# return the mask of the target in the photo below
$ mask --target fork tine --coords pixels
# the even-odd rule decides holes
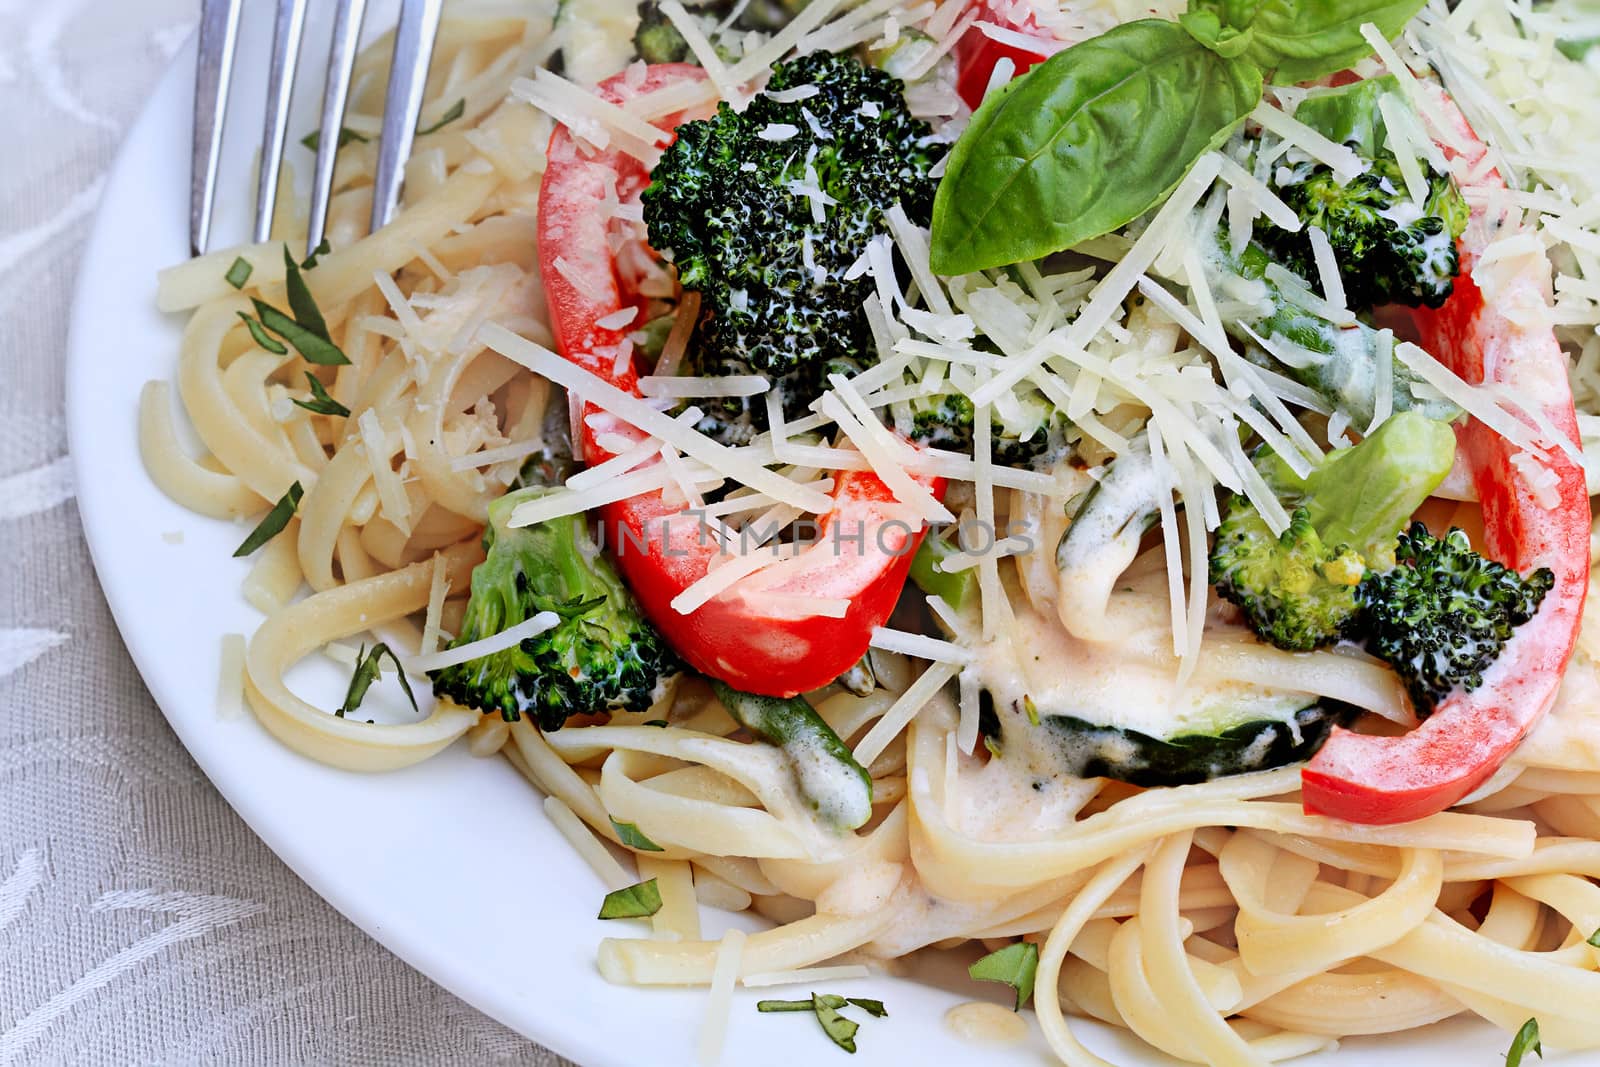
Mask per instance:
[[[367,0],[339,0],[325,84],[319,140],[313,179],[306,254],[311,254],[323,239],[331,194],[335,165],[365,8]]]
[[[290,104],[306,9],[306,0],[279,0],[276,14],[265,123],[263,132],[254,233],[254,239],[258,244],[269,239],[278,189],[279,177],[285,146]]]
[[[208,244],[232,64],[237,40],[240,0],[204,0],[199,36],[195,91],[191,183],[191,253],[197,256],[204,253]]]
[[[389,221],[397,205],[405,164],[411,152],[442,9],[442,0],[404,0],[397,31],[385,101],[383,124],[374,182],[371,227],[374,231]]]

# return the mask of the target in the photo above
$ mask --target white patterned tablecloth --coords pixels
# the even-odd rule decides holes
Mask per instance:
[[[187,755],[154,704],[124,650],[94,578],[75,507],[63,412],[63,362],[70,297],[84,241],[114,152],[149,91],[197,21],[197,0],[0,0],[0,778],[0,1065],[519,1063],[551,1067],[563,1063],[451,995],[404,964],[320,900],[235,815]]]

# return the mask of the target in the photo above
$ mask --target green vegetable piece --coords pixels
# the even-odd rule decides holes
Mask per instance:
[[[419,710],[403,666],[393,651],[384,642],[376,643],[368,653],[364,646],[358,650],[356,665],[342,705],[334,714],[341,718],[360,707],[369,688],[379,679],[381,672],[381,658],[386,654],[393,663],[402,687],[413,709]]]
[[[444,114],[437,122],[424,128],[420,127],[415,131],[418,136],[424,136],[437,132],[447,125],[461,118],[465,112],[465,101],[463,97],[457,100]]]
[[[1379,105],[1383,97],[1401,93],[1397,79],[1391,73],[1379,77],[1360,80],[1344,86],[1311,90],[1294,112],[1295,118],[1336,143],[1348,146],[1365,159],[1374,159],[1384,150],[1386,127]]]
[[[882,1001],[873,999],[852,997],[847,997],[846,1002],[861,1008],[874,1017],[881,1018],[887,1017],[888,1013]]]
[[[666,851],[641,832],[635,824],[630,822],[620,822],[613,817],[610,821],[618,835],[621,843],[628,847],[642,851],[653,852]]]
[[[1524,578],[1497,562],[1474,553],[1464,532],[1452,528],[1443,539],[1436,538],[1419,522],[1399,538],[1396,567],[1383,573],[1368,573],[1356,593],[1364,610],[1365,640],[1370,651],[1390,663],[1407,687],[1418,717],[1426,717],[1457,688],[1470,692],[1482,684],[1484,672],[1495,662],[1516,628],[1531,619],[1554,583],[1552,571],[1543,567]]]
[[[370,138],[358,132],[342,125],[339,130],[335,149],[342,149],[352,142],[361,143],[368,143]],[[313,152],[318,151],[320,146],[321,129],[313,131],[302,138],[300,143]]]
[[[716,679],[710,680],[716,694],[735,721],[761,739],[780,748],[799,782],[800,792],[824,821],[839,829],[855,829],[871,819],[872,787],[870,775],[856,760],[834,731],[801,696],[784,699],[741,692]]]
[[[953,609],[960,611],[965,609],[977,592],[977,572],[975,568],[946,572],[939,568],[941,564],[962,554],[963,550],[931,532],[923,541],[913,559],[909,573],[911,579],[923,593],[941,598]]]
[[[855,1037],[860,1025],[844,1016],[823,999],[814,995],[813,1004],[815,1015],[823,1030],[838,1047],[850,1053],[856,1053]]]
[[[1600,948],[1600,928],[1597,928],[1594,933],[1587,938],[1586,943],[1593,947]]]
[[[1036,943],[1020,941],[984,956],[969,967],[969,976],[975,980],[1001,983],[1010,986],[1015,992],[1015,1010],[1020,1010],[1032,995],[1039,958],[1039,950]]]
[[[681,669],[676,656],[643,614],[608,556],[597,547],[582,512],[516,528],[509,524],[519,505],[549,495],[549,487],[533,486],[508,493],[490,505],[484,540],[486,559],[472,572],[470,597],[453,648],[496,635],[548,611],[559,617],[556,625],[502,650],[432,672],[435,694],[514,722],[526,715],[547,731],[557,730],[572,716],[623,710],[643,714],[660,698],[663,679]],[[540,476],[525,466],[524,475]]]
[[[786,1000],[766,999],[758,1001],[756,1006],[759,1013],[772,1013],[809,1012],[814,1011],[814,1001],[810,998],[802,1000]]]
[[[241,256],[235,259],[224,276],[229,285],[236,289],[242,289],[247,282],[253,271],[253,265]]]
[[[244,312],[237,312],[238,316],[246,325],[254,342],[263,349],[274,354],[282,355],[287,354],[288,350],[284,344],[266,332],[260,321]]]
[[[1505,1059],[1505,1067],[1521,1067],[1525,1056],[1531,1052],[1543,1058],[1538,1022],[1536,1018],[1530,1018],[1524,1023],[1515,1036]]]
[[[303,278],[301,267],[290,253],[286,244],[283,248],[285,268],[285,286],[294,320],[299,326],[325,341],[330,341],[330,335],[324,318]],[[313,263],[320,249],[308,258],[308,263]]]
[[[299,263],[302,270],[310,270],[315,268],[318,264],[320,257],[328,254],[331,250],[331,245],[329,239],[324,237],[320,243],[308,253],[307,257]]]
[[[350,416],[350,410],[330,395],[321,381],[307,370],[305,374],[313,398],[309,401],[294,398],[293,403],[317,414],[346,417]]]
[[[1346,69],[1370,55],[1373,50],[1359,30],[1364,23],[1374,23],[1386,39],[1396,36],[1423,5],[1423,0],[1313,0],[1195,0],[1194,9],[1214,13],[1226,27],[1248,33],[1249,43],[1243,56],[1264,70],[1273,72],[1273,79],[1278,85],[1311,80]]]
[[[1186,12],[1178,18],[1179,25],[1203,46],[1225,58],[1234,59],[1244,54],[1253,41],[1253,33],[1248,27],[1242,32],[1234,27],[1224,24],[1214,12],[1199,10]]]
[[[657,880],[653,878],[607,893],[597,918],[602,920],[649,917],[661,910],[663,904]]]
[[[263,326],[289,343],[307,362],[319,365],[342,365],[350,362],[341,350],[329,340],[304,327],[289,316],[258,299],[251,298]]]
[[[1128,23],[1062,51],[986,99],[955,146],[934,203],[931,264],[938,274],[959,274],[1042,257],[1127,224],[1169,195],[1201,154],[1222,144],[1262,98],[1261,72],[1249,61],[1221,57],[1173,22],[1148,18]]]
[[[247,557],[264,545],[284,529],[295,512],[303,495],[303,488],[297,479],[288,489],[233,554],[234,558]]]
[[[1588,53],[1600,45],[1600,35],[1591,37],[1557,40],[1555,47],[1560,53],[1570,60],[1581,62],[1585,61]]]
[[[670,725],[667,719],[654,719],[647,720],[641,724],[648,727],[666,728]]]

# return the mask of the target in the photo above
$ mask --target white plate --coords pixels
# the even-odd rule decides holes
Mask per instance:
[[[177,734],[226,798],[260,836],[323,897],[394,952],[471,1004],[533,1039],[589,1066],[692,1063],[704,998],[699,991],[627,989],[606,984],[594,966],[595,945],[602,936],[635,936],[636,925],[593,920],[604,888],[545,819],[534,791],[502,760],[475,760],[458,747],[414,769],[380,776],[341,773],[281,748],[252,718],[220,720],[215,699],[220,634],[251,632],[259,618],[237,592],[247,564],[229,557],[246,528],[193,515],[165,498],[146,477],[136,449],[136,400],[145,380],[172,377],[182,321],[154,310],[155,273],[186,256],[190,103],[194,52],[192,41],[154,93],[113,168],[80,273],[68,359],[68,414],[82,519],[100,580],[131,655]],[[828,987],[883,999],[892,1017],[864,1022],[858,1040],[863,1055],[880,1064],[920,1064],[952,1057],[999,1065],[1039,1065],[1045,1047],[1030,1013],[1030,1044],[1010,1049],[965,1044],[942,1025],[944,1011],[965,999],[997,995],[946,967],[934,985],[881,976]],[[1404,1035],[1350,1041],[1338,1054],[1301,1062],[1326,1067],[1497,1065],[1509,1041],[1482,1024],[1451,1023]],[[737,994],[723,1064],[797,1065],[847,1063],[805,1017],[757,1015],[755,991]],[[237,225],[254,192],[247,179],[258,119],[233,121],[222,196],[230,210],[221,225]],[[1131,1040],[1079,1023],[1093,1046],[1120,1064],[1165,1062]],[[296,674],[296,686],[335,701],[342,684],[332,664],[309,663]],[[235,96],[264,83],[265,46],[241,48]]]

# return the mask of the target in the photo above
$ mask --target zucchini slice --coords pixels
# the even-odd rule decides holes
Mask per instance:
[[[1347,723],[1359,713],[1358,709],[1324,700],[1299,709],[1287,718],[1249,718],[1250,710],[1240,720],[1210,732],[1186,732],[1162,738],[1133,729],[1095,723],[1071,714],[1056,714],[1039,708],[1039,726],[1014,719],[1004,730],[994,711],[992,697],[985,690],[980,715],[980,729],[997,744],[1003,759],[1009,740],[1022,740],[1014,736],[1023,731],[1038,731],[1026,744],[1048,748],[1056,771],[1080,778],[1105,777],[1140,786],[1170,786],[1203,782],[1222,777],[1274,768],[1307,760],[1322,746],[1334,725]]]

